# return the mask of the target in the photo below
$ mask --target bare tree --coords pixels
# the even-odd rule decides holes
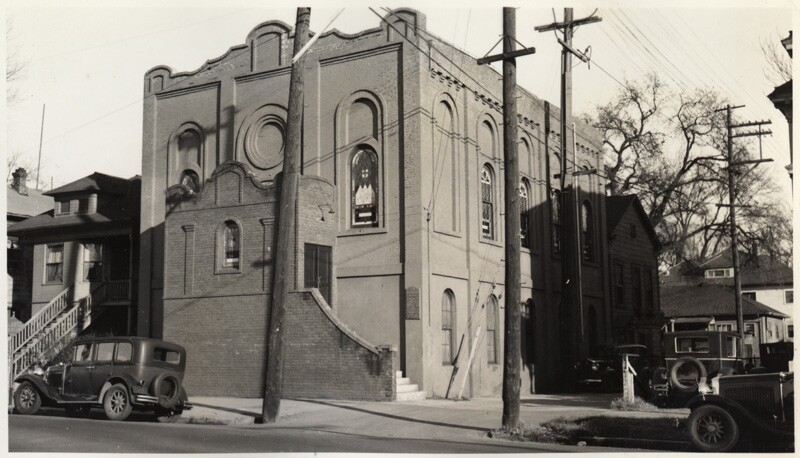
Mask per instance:
[[[780,37],[773,36],[768,38],[762,38],[760,44],[767,66],[763,71],[765,76],[775,85],[783,84],[792,78],[792,61],[785,48],[783,48]]]
[[[650,74],[640,81],[626,83],[611,102],[600,106],[592,123],[602,130],[607,151],[605,171],[612,195],[638,194],[662,243],[660,259],[663,266],[671,266],[687,259],[702,259],[724,248],[729,242],[729,207],[716,205],[728,201],[727,177],[726,130],[723,115],[714,111],[725,102],[717,92],[702,88],[691,92],[673,92],[655,75]],[[749,244],[760,244],[768,251],[786,254],[787,232],[774,229],[774,225],[787,221],[786,213],[773,204],[770,196],[775,194],[774,182],[757,170],[737,170],[737,203],[753,202],[753,206],[738,214],[738,230]],[[735,159],[748,157],[747,143],[738,140],[734,153]]]
[[[6,72],[7,104],[11,105],[17,101],[18,97],[18,93],[14,85],[23,75],[26,68],[27,62],[20,56],[18,48],[14,41],[14,27],[12,19],[9,16],[6,20]]]

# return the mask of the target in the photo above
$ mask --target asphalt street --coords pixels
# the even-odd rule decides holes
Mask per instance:
[[[9,452],[125,453],[210,453],[233,452],[288,452],[377,453],[513,453],[598,451],[598,448],[512,442],[486,438],[466,439],[456,434],[452,440],[441,437],[434,438],[394,437],[372,434],[368,431],[358,433],[337,431],[335,427],[287,425],[263,425],[241,426],[178,424],[162,424],[153,422],[147,417],[135,417],[123,422],[114,422],[103,419],[100,412],[94,412],[90,418],[66,418],[56,412],[46,412],[33,416],[9,415]]]

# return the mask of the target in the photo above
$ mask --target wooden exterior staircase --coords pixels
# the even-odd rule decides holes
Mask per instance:
[[[12,381],[35,364],[43,364],[55,356],[91,324],[93,313],[93,306],[104,301],[106,289],[105,284],[101,284],[88,295],[76,302],[72,300],[73,292],[73,287],[68,287],[47,304],[43,309],[38,312],[17,332],[8,338],[9,360],[9,387]]]

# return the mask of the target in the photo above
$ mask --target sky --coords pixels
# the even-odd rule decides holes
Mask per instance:
[[[24,65],[23,77],[7,85],[18,94],[14,102],[6,105],[6,154],[21,153],[24,162],[36,166],[44,104],[45,109],[40,180],[58,186],[98,171],[127,178],[141,172],[143,74],[150,68],[165,64],[176,72],[196,70],[209,60],[244,42],[249,31],[264,20],[278,19],[294,26],[296,4],[243,0],[219,1],[118,1],[74,0],[69,3],[36,0],[8,1],[5,13],[12,27],[6,38],[7,52]],[[575,65],[573,77],[573,112],[592,112],[598,104],[607,103],[619,89],[619,81],[640,79],[647,71],[656,71],[670,86],[687,88],[712,87],[736,105],[747,105],[737,113],[745,120],[771,119],[774,136],[764,139],[764,157],[774,158],[774,163],[763,165],[784,191],[780,199],[791,202],[788,173],[783,169],[789,162],[788,128],[784,118],[765,96],[776,86],[763,75],[766,64],[760,45],[762,40],[781,40],[792,28],[793,9],[790,0],[761,1],[753,2],[702,2],[703,7],[690,6],[698,2],[653,2],[654,8],[640,8],[624,2],[574,2],[576,19],[596,12],[604,21],[577,28],[573,45],[582,50],[590,46],[594,66]],[[501,3],[491,1],[450,3],[409,1],[393,6],[412,6],[427,15],[427,30],[478,57],[486,55],[502,34]],[[559,47],[552,32],[536,33],[533,26],[552,23],[554,15],[561,19],[565,4],[537,2],[537,8],[517,4],[517,39],[523,46],[536,48],[535,54],[517,59],[519,85],[557,105],[559,98]],[[378,26],[380,20],[365,3],[350,2],[331,27],[350,34]],[[339,10],[312,1],[311,30],[318,33]]]

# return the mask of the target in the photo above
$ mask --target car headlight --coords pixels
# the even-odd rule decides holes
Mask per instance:
[[[599,368],[599,364],[597,363],[592,363],[592,365],[591,367],[593,371],[597,371]]]

